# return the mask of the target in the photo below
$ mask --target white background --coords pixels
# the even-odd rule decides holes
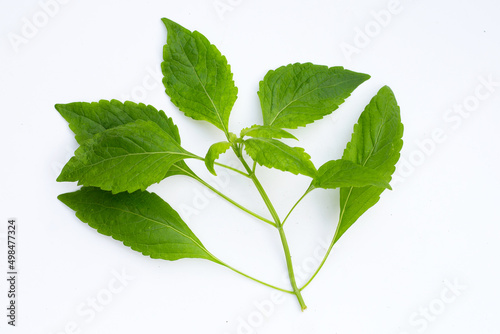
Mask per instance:
[[[1,98],[0,223],[0,269],[6,273],[6,219],[16,217],[19,227],[19,272],[18,327],[12,328],[6,324],[7,282],[0,273],[0,333],[337,333],[341,334],[490,333],[500,332],[500,274],[498,257],[500,253],[499,178],[500,35],[499,4],[496,0],[456,1],[402,0],[396,5],[384,0],[298,1],[231,0],[161,1],[85,1],[67,0],[48,6],[31,1],[2,2],[0,6],[0,94]],[[385,191],[379,203],[365,214],[337,244],[322,271],[303,294],[309,309],[302,313],[292,295],[283,296],[278,303],[271,302],[272,290],[204,260],[161,261],[147,258],[80,222],[55,196],[78,188],[75,184],[55,182],[56,177],[77,146],[65,120],[52,107],[57,103],[127,98],[151,104],[165,111],[179,127],[184,148],[203,156],[210,144],[224,138],[214,126],[186,118],[172,105],[157,80],[166,33],[160,17],[167,17],[192,30],[200,31],[227,56],[240,92],[229,123],[233,132],[261,121],[257,95],[258,83],[269,70],[295,61],[343,67],[372,75],[334,114],[294,132],[316,165],[340,157],[360,112],[382,85],[389,85],[397,96],[405,126],[404,145],[392,192]],[[264,280],[288,289],[278,232],[212,196],[192,181],[177,176],[150,187],[179,211],[210,251],[228,263]],[[324,239],[331,238],[338,216],[338,192],[317,190],[305,199],[290,218],[286,226],[295,264],[305,272],[300,282],[308,278]],[[258,174],[282,217],[308,185],[308,179],[260,168]],[[219,182],[223,191],[263,215],[267,213],[251,184],[235,175],[221,172]],[[212,184],[217,184],[196,161],[189,164]],[[89,303],[93,298],[106,303],[93,312]],[[116,273],[126,273],[124,284],[115,279]],[[229,155],[222,160],[234,161]]]

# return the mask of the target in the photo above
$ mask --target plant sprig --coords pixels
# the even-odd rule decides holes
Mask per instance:
[[[364,212],[377,203],[383,190],[391,188],[389,184],[402,146],[403,127],[397,102],[391,89],[385,86],[380,89],[361,114],[341,159],[331,160],[316,168],[304,148],[288,146],[281,139],[298,139],[287,130],[305,126],[335,111],[369,75],[346,70],[342,67],[330,67],[308,63],[289,64],[268,72],[260,83],[258,93],[264,123],[241,129],[239,136],[229,131],[229,118],[238,93],[227,58],[198,31],[192,32],[170,20],[163,19],[168,35],[161,65],[165,89],[173,104],[187,116],[197,120],[207,121],[222,131],[226,137],[225,141],[214,143],[203,157],[182,148],[178,128],[164,112],[148,105],[117,101],[79,102],[55,105],[56,109],[68,122],[80,146],[61,172],[56,181],[77,181],[83,188],[71,193],[61,194],[58,198],[75,212],[78,218],[101,233],[112,237],[147,256],[171,261],[186,258],[198,258],[211,261],[264,285],[296,296],[302,310],[307,308],[300,292],[313,280],[324,264],[335,243]],[[158,196],[146,190],[149,186],[166,178],[180,175],[194,179],[249,215],[277,229],[282,245],[290,281],[290,289],[273,286],[238,270],[222,261],[208,250],[171,206]],[[335,233],[325,257],[315,272],[302,287],[297,285],[284,225],[296,206],[312,191],[317,188],[340,189],[340,215]],[[216,176],[215,166],[228,169],[252,181],[268,210],[268,218],[255,213],[216,189],[193,172],[186,163],[189,159],[203,161],[208,171]],[[312,178],[310,185],[284,218],[279,217],[256,173],[256,164]],[[217,162],[221,154],[234,154],[241,164],[238,169]]]

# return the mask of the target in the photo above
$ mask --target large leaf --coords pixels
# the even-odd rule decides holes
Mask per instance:
[[[303,148],[297,147],[291,147],[275,139],[265,138],[251,138],[244,141],[245,149],[249,156],[255,161],[261,165],[268,167],[290,172],[294,174],[301,174],[312,177],[316,175],[316,169],[310,159],[310,156],[305,152]]]
[[[180,145],[181,141],[177,126],[173,122],[171,118],[167,117],[162,110],[157,110],[151,105],[138,104],[128,101],[122,102],[115,100],[107,101],[103,99],[98,102],[76,102],[65,104],[56,104],[55,108],[68,122],[70,127],[75,134],[75,138],[79,144],[91,138],[96,134],[111,128],[133,122],[140,119],[146,121],[152,121],[157,124]],[[190,176],[195,175],[184,161],[179,161],[173,165],[165,177],[176,175],[183,175]],[[182,171],[187,169],[188,173]]]
[[[313,122],[333,112],[352,92],[356,88],[370,77],[369,75],[346,70],[342,67],[330,67],[308,63],[295,63],[269,71],[261,82],[258,93],[260,100],[263,115],[264,125],[271,125],[276,127],[293,129]]]
[[[123,102],[115,100],[108,101],[104,100],[90,103],[84,102],[77,102],[65,104],[56,104],[55,108],[68,122],[71,129],[75,134],[75,138],[79,144],[92,137],[96,134],[111,128],[133,122],[140,119],[146,121],[152,121],[156,123],[178,143],[180,144],[180,138],[178,128],[173,122],[171,118],[167,117],[162,110],[158,111],[152,105],[138,104],[129,101]]]
[[[375,170],[384,177],[385,181],[389,182],[395,169],[395,164],[399,159],[402,146],[403,125],[400,118],[400,110],[392,90],[385,85],[371,101],[363,112],[354,128],[351,140],[347,145],[342,158]],[[372,206],[377,203],[384,189],[379,187],[371,186],[356,188],[350,187],[340,188],[340,216],[335,241],[336,242],[357,219]]]
[[[376,170],[360,165],[348,160],[338,159],[340,160],[332,160],[327,162],[318,169],[318,173],[311,183],[311,188],[318,188],[331,189],[343,187],[359,187],[372,186],[391,189],[390,185],[385,180],[385,176]]]
[[[100,187],[105,190],[110,190],[114,193],[125,191],[132,192],[139,189],[144,190],[151,184],[161,181],[174,163],[194,156],[183,148],[155,123],[148,121],[138,120],[134,122],[112,128],[97,134],[93,138],[86,141],[76,150],[75,154],[65,166],[57,180],[62,181],[78,181],[80,185]]]
[[[194,119],[208,121],[228,134],[228,122],[230,113],[237,96],[237,92],[231,71],[226,59],[215,46],[211,44],[202,34],[196,31],[192,32],[172,21],[164,18],[163,21],[167,29],[167,43],[164,47],[162,69],[164,76],[163,82],[167,93],[175,105],[188,116]]]
[[[206,155],[205,160],[205,164],[208,170],[214,175],[216,175],[216,173],[214,167],[215,160],[219,158],[220,154],[222,154],[226,152],[231,146],[230,142],[224,141],[226,142],[221,142],[215,143],[211,145]]]
[[[94,187],[84,187],[78,191],[57,196],[62,202],[75,211],[78,218],[101,233],[123,242],[127,246],[147,256],[168,260],[176,260],[184,258],[200,258],[220,263],[204,246],[184,222],[175,210],[154,193],[141,192],[113,194]]]
[[[273,138],[288,138],[297,140],[297,138],[288,132],[282,129],[272,126],[253,125],[252,127],[242,129],[240,133],[240,137],[248,136],[250,137]]]

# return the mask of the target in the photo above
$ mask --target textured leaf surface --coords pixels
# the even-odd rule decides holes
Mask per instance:
[[[185,162],[185,161],[181,160],[173,164],[169,169],[164,178],[177,175],[182,175],[196,178],[197,176],[189,167]]]
[[[357,164],[351,161],[339,159],[340,160],[335,160],[329,161],[323,165],[318,169],[318,173],[311,184],[315,188],[321,188],[330,189],[344,187],[359,187],[372,186],[391,189],[389,184],[385,180],[385,176],[376,170],[363,166]]]
[[[68,122],[71,129],[75,134],[75,138],[79,144],[99,133],[111,128],[133,122],[137,120],[152,121],[158,125],[178,143],[180,144],[180,138],[178,128],[173,122],[171,118],[167,117],[163,111],[156,110],[153,106],[142,104],[137,104],[133,102],[127,101],[123,103],[116,100],[107,101],[102,99],[101,101],[89,103],[85,102],[77,102],[65,104],[56,104],[55,108]]]
[[[169,260],[176,260],[184,258],[200,258],[220,263],[214,256],[210,254],[200,241],[183,221],[176,211],[154,193],[141,192],[113,194],[94,187],[84,187],[78,191],[59,195],[59,199],[70,208],[76,211],[76,215],[79,219],[95,229],[100,233],[112,237],[117,240],[122,241],[125,245],[149,257]]]
[[[258,163],[269,168],[275,168],[283,171],[287,171],[296,174],[301,174],[312,177],[316,175],[316,170],[308,155],[303,148],[295,147],[291,147],[275,139],[263,138],[251,138],[244,141],[245,145],[245,149],[249,156]]]
[[[78,181],[80,185],[100,187],[105,190],[110,190],[114,193],[125,191],[132,192],[139,189],[144,190],[150,185],[160,181],[164,178],[172,164],[186,158],[194,157],[193,155],[181,148],[179,144],[156,124],[150,121],[137,120],[137,121],[109,129],[97,134],[91,139],[86,141],[76,150],[75,154],[65,166],[57,180],[62,181]]]
[[[342,67],[330,67],[308,63],[294,63],[268,72],[260,84],[258,95],[260,100],[263,115],[264,125],[271,125],[276,127],[293,129],[313,122],[333,112],[352,92],[356,88],[370,77],[369,75],[346,70]]]
[[[167,93],[175,105],[188,116],[194,119],[207,121],[227,133],[229,116],[237,96],[237,89],[232,78],[232,73],[226,59],[215,46],[211,44],[203,35],[196,31],[192,32],[172,21],[164,18],[163,21],[167,29],[167,43],[164,47],[162,69],[164,77],[163,81]]]
[[[167,117],[162,110],[156,110],[153,106],[135,103],[128,101],[122,102],[115,100],[107,101],[103,99],[98,102],[77,102],[65,104],[56,104],[55,108],[68,122],[71,129],[75,134],[75,138],[79,144],[91,138],[96,134],[115,127],[133,122],[137,120],[153,121],[169,135],[179,144],[181,143],[179,132],[177,127],[173,122],[171,118]],[[176,175],[185,175],[190,176],[194,174],[184,161],[179,161],[173,165],[165,177]],[[189,174],[184,173],[183,170],[189,171]]]
[[[254,125],[251,127],[242,129],[240,133],[240,137],[249,136],[249,137],[272,138],[288,138],[297,140],[297,138],[288,132],[282,129],[272,126],[268,126]]]
[[[403,125],[400,118],[400,110],[393,93],[389,87],[384,86],[371,101],[363,112],[354,128],[353,135],[344,152],[343,159],[348,160],[360,165],[376,170],[389,182],[395,169],[395,165],[399,159],[402,146]],[[349,187],[340,189],[340,216],[338,230],[335,241],[339,239],[343,234],[358,218],[378,201],[384,189],[379,187],[368,186],[359,188]]]
[[[220,154],[222,154],[226,152],[231,146],[232,145],[228,142],[219,142],[212,145],[211,146],[208,151],[205,158],[205,164],[208,170],[214,175],[216,175],[216,173],[214,167],[215,160],[219,158]]]

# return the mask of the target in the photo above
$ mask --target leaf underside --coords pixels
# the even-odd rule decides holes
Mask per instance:
[[[369,75],[350,71],[340,67],[330,67],[308,63],[295,63],[269,71],[260,83],[258,95],[261,103],[264,125],[293,129],[306,125],[320,119],[336,110],[352,92],[356,88],[370,77]]]
[[[395,169],[395,165],[399,159],[402,146],[403,125],[400,116],[400,110],[392,90],[384,85],[372,99],[363,112],[354,128],[351,140],[347,145],[342,158],[375,170],[383,176],[386,182],[389,182]],[[340,214],[335,243],[358,218],[378,201],[384,189],[379,187],[371,186],[364,187],[348,187],[340,189]]]
[[[168,260],[176,260],[184,258],[198,258],[220,263],[203,245],[175,211],[157,195],[146,191],[141,192],[113,194],[94,187],[85,187],[75,192],[58,195],[59,200],[75,211],[78,218],[101,233],[123,242],[127,246],[152,258]]]

